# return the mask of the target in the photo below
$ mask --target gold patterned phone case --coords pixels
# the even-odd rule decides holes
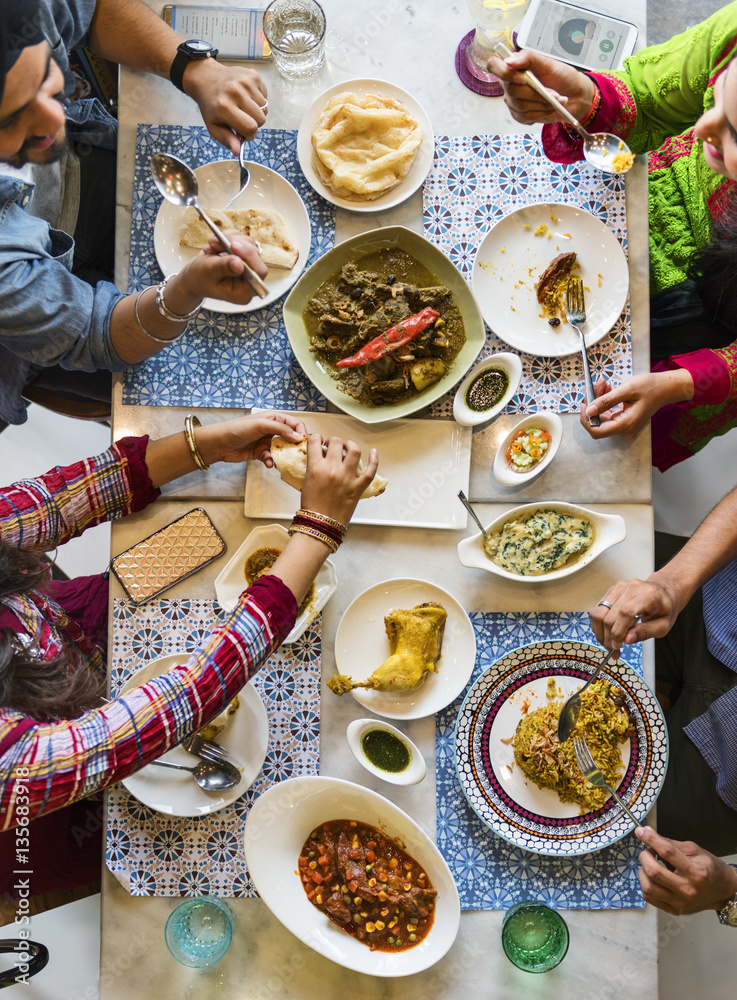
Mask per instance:
[[[141,604],[156,597],[175,584],[207,565],[226,551],[226,544],[203,508],[197,507],[117,556],[110,562],[113,572],[128,596],[136,604]]]

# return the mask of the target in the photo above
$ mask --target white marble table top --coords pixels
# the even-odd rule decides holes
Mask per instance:
[[[459,936],[447,956],[427,972],[399,980],[374,979],[349,972],[314,953],[286,931],[259,900],[232,900],[237,932],[227,958],[208,970],[189,970],[170,958],[163,941],[164,922],[177,900],[131,898],[108,872],[103,873],[100,997],[107,1000],[217,995],[227,998],[254,997],[284,1000],[332,1000],[350,995],[373,1000],[455,1000],[464,996],[487,996],[515,1000],[541,998],[657,1000],[657,928],[654,910],[567,911],[572,945],[561,967],[537,977],[517,971],[504,957],[499,942],[502,911],[464,912]],[[615,504],[627,523],[628,537],[584,572],[556,585],[511,585],[459,565],[454,549],[464,532],[355,526],[335,558],[341,586],[323,614],[323,676],[333,671],[332,635],[344,609],[357,593],[378,580],[407,575],[438,579],[470,610],[586,610],[614,579],[648,574],[652,565],[652,512],[650,508],[649,435],[643,434],[634,443],[608,442],[594,447],[572,415],[564,415],[567,442],[549,472],[513,496],[494,486],[488,470],[497,444],[511,418],[502,418],[474,435],[471,493],[475,498],[515,504],[540,497]],[[411,91],[427,110],[437,134],[517,130],[502,102],[479,97],[462,87],[453,70],[454,49],[471,24],[464,2],[384,0],[370,7],[355,0],[322,0],[328,18],[327,63],[319,78],[307,84],[286,84],[268,64],[262,70],[269,87],[269,127],[296,128],[303,111],[328,85],[355,77],[386,78]],[[118,281],[125,288],[136,122],[198,122],[195,105],[165,82],[125,70],[122,75],[119,154]],[[213,480],[198,474],[185,478],[154,507],[113,526],[113,549],[117,552],[165,524],[201,498],[232,550],[253,526],[242,514],[242,470],[220,470]],[[351,758],[345,739],[346,725],[364,712],[351,698],[323,700],[321,731],[321,773],[360,782],[391,796],[431,834],[435,826],[434,768],[420,786],[395,789],[373,779]],[[628,221],[635,371],[646,369],[648,316],[645,165],[639,162],[627,179]],[[114,433],[164,433],[181,428],[183,410],[121,406],[118,385]],[[421,199],[419,193],[396,210],[367,217],[338,211],[337,241],[371,228],[400,223],[421,232]],[[167,596],[213,596],[212,582],[220,567],[215,564],[171,590]],[[430,763],[434,758],[434,719],[411,721],[405,728]],[[627,9],[644,39],[645,3],[632,0]],[[480,508],[483,520],[505,508],[495,504]],[[653,676],[652,650],[645,649],[646,676]],[[208,411],[203,419],[222,419],[229,411]],[[113,580],[111,596],[123,596]],[[156,10],[161,0],[146,0]]]

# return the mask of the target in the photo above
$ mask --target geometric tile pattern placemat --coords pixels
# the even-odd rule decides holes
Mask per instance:
[[[123,403],[127,404],[214,407],[248,407],[325,410],[326,401],[305,376],[291,350],[281,314],[285,295],[270,304],[246,313],[224,314],[203,309],[190,324],[187,333],[172,345],[124,372]],[[196,166],[230,157],[229,153],[209,135],[204,126],[143,125],[138,125],[133,197],[129,290],[135,291],[159,282],[163,276],[157,263],[153,243],[154,224],[162,199],[152,180],[149,162],[155,152],[169,152]],[[307,267],[335,244],[335,208],[319,196],[308,184],[297,162],[295,130],[261,130],[249,146],[248,159],[274,169],[294,186],[305,203],[312,228],[312,240]]]
[[[319,616],[296,643],[277,648],[251,680],[266,706],[270,740],[263,768],[250,789],[233,804],[217,812],[194,818],[168,816],[147,808],[118,783],[108,789],[106,860],[108,868],[132,895],[149,896],[256,896],[243,856],[243,831],[249,809],[259,794],[276,782],[293,776],[315,775],[319,772],[321,636]],[[114,600],[114,639],[111,676],[113,696],[135,670],[159,656],[180,652],[186,659],[227,615],[214,600],[173,600],[154,602],[139,609],[129,601]]]
[[[455,725],[466,693],[479,677],[506,653],[530,643],[559,638],[598,644],[590,628],[588,612],[560,613],[470,613],[476,635],[477,656],[473,674],[463,694],[436,716],[437,845],[450,867],[459,892],[462,909],[504,909],[525,898],[540,899],[559,909],[601,909],[642,908],[644,903],[637,874],[641,845],[633,833],[600,851],[559,859],[526,851],[496,836],[470,807],[455,773]],[[642,672],[641,645],[622,647],[621,658],[641,676]]]
[[[470,281],[476,250],[489,230],[504,217],[524,206],[543,203],[564,203],[583,209],[601,220],[614,232],[626,252],[627,244],[624,177],[620,175],[604,175],[585,162],[562,164],[550,162],[542,151],[539,137],[531,134],[492,135],[488,134],[456,137],[436,136],[434,161],[423,188],[424,235],[436,244]],[[579,352],[562,358],[527,355],[506,344],[486,327],[487,340],[479,359],[501,351],[517,353],[522,357],[523,373],[519,389],[506,408],[510,412],[528,413],[539,409],[577,413],[585,395]],[[625,310],[607,336],[587,349],[594,381],[603,376],[616,386],[632,374],[629,296]]]

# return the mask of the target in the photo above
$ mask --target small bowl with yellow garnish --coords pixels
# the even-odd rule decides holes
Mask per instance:
[[[539,412],[525,416],[515,424],[499,445],[493,464],[494,478],[501,484],[507,486],[517,486],[524,485],[541,473],[553,460],[561,443],[563,426],[558,414],[550,412]]]
[[[256,527],[244,540],[214,582],[217,600],[226,611],[234,610],[242,592],[257,578],[267,572],[289,539],[288,531],[281,525],[275,523]],[[294,643],[315,619],[335,592],[337,585],[337,577],[334,564],[328,558],[321,568],[309,592],[300,605],[294,627],[285,639],[283,643]]]

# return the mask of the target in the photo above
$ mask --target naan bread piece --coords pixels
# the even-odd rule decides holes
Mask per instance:
[[[284,220],[278,213],[269,210],[257,209],[233,210],[209,210],[209,215],[221,229],[236,229],[260,243],[262,260],[269,266],[291,269],[296,263],[300,253],[288,234]],[[211,230],[191,205],[185,210],[183,230],[180,239],[180,245],[202,249],[209,241],[212,235]]]
[[[349,200],[374,200],[393,188],[406,177],[422,140],[421,126],[399,100],[376,94],[355,95],[349,91],[334,96],[322,110],[312,134],[313,155],[312,164],[321,181],[340,197]]]
[[[276,468],[285,482],[297,490],[301,491],[307,471],[307,436],[299,442],[289,442],[280,436],[274,436],[271,441],[270,450]],[[362,498],[377,496],[384,492],[388,482],[386,478],[377,474],[362,494]],[[365,468],[362,462],[358,462],[357,477],[363,474]]]

